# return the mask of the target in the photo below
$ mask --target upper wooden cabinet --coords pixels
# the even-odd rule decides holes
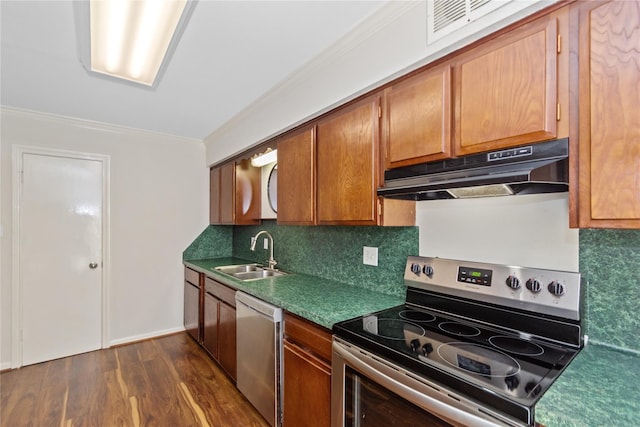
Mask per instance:
[[[374,96],[337,112],[317,124],[317,205],[318,223],[323,224],[334,224],[347,223],[355,225],[377,224],[377,206],[375,194],[379,181],[379,116],[380,96]]]
[[[415,225],[415,202],[411,201],[384,199],[377,197],[376,191],[382,180],[382,170],[379,152],[379,126],[381,111],[379,95],[374,95],[344,108],[318,122],[317,127],[316,145],[317,159],[316,165],[317,187],[317,223],[322,224],[365,225]]]
[[[570,158],[575,185],[571,186],[571,226],[584,227],[621,228],[640,228],[640,2],[636,0],[623,1],[599,1],[573,3],[571,10],[572,27],[577,26],[579,32],[572,39],[572,51],[577,49],[576,61],[572,61],[571,79],[572,102],[578,115],[578,124],[572,127],[571,141],[574,154]]]
[[[451,93],[451,66],[447,64],[426,71],[391,86],[384,91],[382,140],[385,151],[385,165],[387,169],[451,157],[452,108]]]
[[[261,182],[260,169],[251,166],[250,160],[241,160],[236,163],[230,162],[210,169],[210,224],[255,224],[260,222],[260,207],[261,201],[260,186]]]
[[[284,138],[278,142],[278,189],[277,193],[278,203],[277,222],[281,224],[311,225],[315,223],[316,184],[315,179],[315,127],[311,127],[297,134]]]
[[[567,77],[568,58],[566,54],[559,60],[559,54],[562,50],[558,23],[567,32],[568,11],[560,10],[505,33],[454,58],[454,83],[455,101],[454,152],[456,156],[486,151],[562,137],[568,135],[568,124],[557,124],[558,119],[562,120],[562,99],[568,98]]]

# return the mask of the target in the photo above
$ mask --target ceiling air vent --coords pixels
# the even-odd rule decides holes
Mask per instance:
[[[466,24],[473,21],[486,14],[514,0],[428,0],[427,6],[428,44],[432,43],[437,40],[461,28]]]

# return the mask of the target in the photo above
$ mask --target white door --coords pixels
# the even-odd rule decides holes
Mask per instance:
[[[20,263],[22,319],[22,366],[66,356],[99,349],[102,343],[102,280],[103,174],[102,161],[60,156],[22,153],[22,180],[19,208],[20,226]]]

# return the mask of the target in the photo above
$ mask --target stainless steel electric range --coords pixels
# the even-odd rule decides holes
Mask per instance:
[[[579,273],[423,257],[408,257],[404,276],[407,287],[406,304],[336,324],[334,328],[332,388],[332,426],[418,426],[422,425],[505,426],[535,426],[535,404],[583,347],[581,278]]]

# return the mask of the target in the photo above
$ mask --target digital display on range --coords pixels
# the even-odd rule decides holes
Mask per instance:
[[[485,363],[480,362],[476,360],[458,354],[457,356],[458,366],[461,368],[470,372],[476,373],[484,376],[491,377],[491,366]]]
[[[472,268],[468,267],[460,266],[458,269],[458,275],[457,280],[460,282],[473,284],[485,286],[491,286],[492,270]]]

